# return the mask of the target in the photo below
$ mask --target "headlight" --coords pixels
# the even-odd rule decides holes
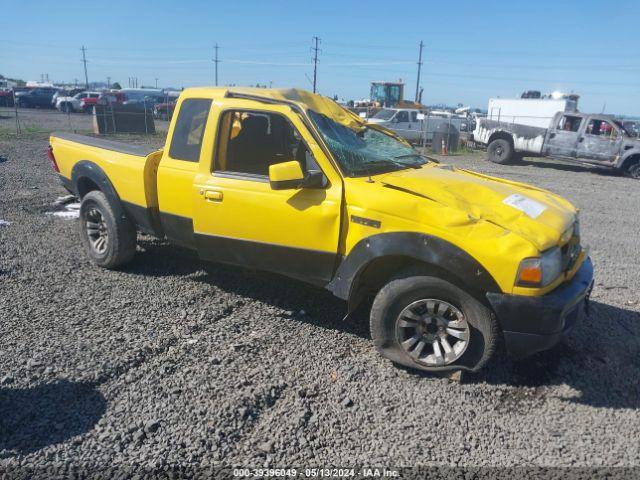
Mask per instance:
[[[562,270],[562,254],[560,249],[556,247],[543,253],[541,257],[529,258],[522,260],[519,267],[516,282],[516,286],[533,287],[543,287],[553,282],[560,274]]]

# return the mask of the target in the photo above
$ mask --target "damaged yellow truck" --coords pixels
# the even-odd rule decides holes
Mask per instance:
[[[166,148],[158,150],[65,133],[51,135],[49,156],[65,187],[81,198],[80,235],[89,256],[99,267],[119,268],[135,256],[137,230],[149,233],[196,251],[202,259],[283,274],[326,289],[347,302],[348,313],[371,298],[370,333],[377,349],[392,362],[423,370],[477,370],[485,364],[502,338],[511,354],[520,357],[552,347],[585,313],[593,275],[592,264],[580,242],[578,212],[567,200],[542,189],[439,164],[419,154],[393,132],[368,123],[329,99],[305,91],[227,88],[195,88],[182,91],[168,132]]]

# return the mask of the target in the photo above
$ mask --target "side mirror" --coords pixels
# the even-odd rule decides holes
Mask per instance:
[[[271,188],[275,190],[279,190],[299,188],[303,184],[305,178],[300,163],[297,161],[288,161],[275,164],[269,166],[269,179]]]
[[[303,188],[324,188],[327,184],[327,180],[322,171],[316,170],[308,172],[306,175],[302,172],[301,164],[297,161],[288,161],[275,164],[269,167],[269,177],[270,185],[273,190],[279,190]]]

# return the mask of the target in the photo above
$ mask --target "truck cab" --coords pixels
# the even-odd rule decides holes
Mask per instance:
[[[381,125],[395,132],[402,137],[411,142],[417,142],[421,140],[422,136],[422,121],[419,117],[421,113],[418,109],[389,108],[384,108],[367,120],[370,123]]]
[[[608,115],[600,115],[573,113],[558,113],[553,118],[545,140],[545,154],[553,156],[575,158],[588,163],[605,164],[613,164],[621,157],[624,137],[628,136],[621,125]]]

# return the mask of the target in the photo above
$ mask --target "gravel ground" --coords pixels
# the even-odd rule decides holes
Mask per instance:
[[[146,468],[186,467],[193,471],[211,465],[326,467],[364,465],[391,466],[639,466],[640,396],[640,317],[638,235],[640,182],[592,170],[535,159],[522,166],[504,167],[484,162],[482,154],[447,158],[451,164],[546,187],[563,195],[580,207],[584,242],[590,246],[597,274],[591,316],[560,346],[522,362],[513,362],[501,350],[480,374],[466,375],[462,384],[397,368],[377,355],[370,340],[365,315],[343,323],[344,304],[325,293],[279,277],[202,263],[192,253],[141,235],[136,260],[123,271],[104,271],[92,266],[81,247],[76,220],[45,214],[63,192],[44,155],[48,136],[35,132],[17,139],[9,133],[13,119],[0,119],[0,210],[0,242],[0,474],[72,468],[81,473],[110,466],[127,475]],[[48,116],[37,127],[46,130],[59,128]],[[135,141],[161,144],[161,135]]]

